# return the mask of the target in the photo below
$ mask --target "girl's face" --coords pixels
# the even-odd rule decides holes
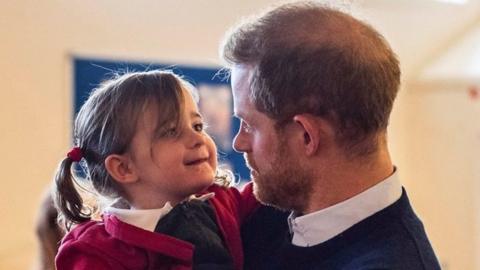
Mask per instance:
[[[163,199],[163,203],[167,201],[175,204],[193,194],[203,191],[213,183],[217,165],[216,147],[211,137],[204,131],[203,120],[190,93],[184,90],[185,101],[184,112],[181,116],[180,126],[170,128],[180,130],[180,136],[165,136],[153,140],[157,121],[157,108],[150,106],[139,121],[136,133],[132,140],[129,153],[131,161],[138,178],[137,184],[141,191],[140,198],[134,198],[141,202],[150,200],[157,201]]]

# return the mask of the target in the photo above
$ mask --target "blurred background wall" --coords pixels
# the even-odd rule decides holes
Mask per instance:
[[[164,0],[160,1],[142,0],[131,1],[121,0],[75,0],[65,1],[1,0],[0,5],[0,138],[2,185],[0,192],[0,269],[30,269],[35,265],[36,247],[34,231],[35,218],[40,199],[50,182],[57,163],[70,147],[73,93],[72,60],[74,56],[219,67],[218,44],[225,31],[243,16],[251,14],[279,1],[269,0]],[[450,2],[431,0],[352,0],[339,3],[357,16],[366,20],[383,33],[399,56],[403,70],[402,88],[395,106],[389,131],[393,159],[399,170],[402,182],[407,188],[417,212],[422,218],[433,245],[445,269],[480,269],[480,111],[480,0]]]

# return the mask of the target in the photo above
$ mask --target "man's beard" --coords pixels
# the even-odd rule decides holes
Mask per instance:
[[[255,166],[255,161],[245,156],[248,162],[254,169],[252,174],[254,185],[254,195],[261,203],[273,206],[280,209],[302,213],[306,208],[312,192],[312,187],[313,177],[303,168],[296,157],[288,153],[288,148],[285,140],[279,140],[275,150],[275,158],[272,162],[269,167],[259,168]]]

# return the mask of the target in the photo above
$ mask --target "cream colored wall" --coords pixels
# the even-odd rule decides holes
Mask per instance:
[[[435,249],[445,269],[480,269],[476,259],[478,255],[479,223],[478,224],[480,165],[479,153],[480,147],[480,100],[471,99],[468,94],[468,85],[458,84],[450,85],[430,83],[424,84],[410,85],[405,86],[402,102],[402,131],[396,134],[403,137],[404,147],[401,162],[401,181],[406,185],[415,209],[422,219]]]
[[[36,211],[41,195],[49,183],[57,163],[70,146],[70,135],[72,94],[71,61],[72,55],[179,63],[210,65],[218,65],[217,54],[218,43],[226,28],[231,25],[243,14],[250,14],[271,1],[247,1],[235,9],[229,8],[235,1],[186,1],[168,0],[156,1],[144,0],[128,1],[124,0],[98,1],[37,1],[19,0],[15,1],[0,1],[0,80],[2,84],[0,91],[0,109],[1,133],[0,148],[3,152],[0,158],[2,177],[2,187],[0,191],[0,269],[27,269],[32,265],[36,246],[33,229]]]
[[[480,185],[480,120],[480,99],[471,97],[468,91],[473,87],[480,87],[480,49],[478,45],[480,38],[480,20],[473,24],[447,46],[446,50],[430,61],[417,76],[416,81],[409,82],[408,91],[409,100],[404,116],[407,121],[405,126],[408,136],[407,144],[411,157],[408,163],[408,172],[413,176],[417,171],[421,181],[412,179],[410,185],[415,193],[415,202],[429,228],[435,248],[448,269],[480,269],[480,259],[478,255],[480,246],[480,201],[479,197]]]
[[[49,183],[58,160],[63,157],[70,144],[72,78],[70,61],[73,55],[204,65],[218,65],[217,52],[218,42],[225,30],[241,16],[252,13],[274,1],[245,0],[239,5],[236,1],[190,0],[186,1],[170,0],[155,1],[145,0],[60,1],[56,0],[42,1],[0,1],[0,82],[0,119],[2,128],[0,146],[4,153],[0,158],[3,187],[0,192],[0,269],[28,269],[33,263],[36,245],[33,230],[36,210],[41,195]],[[472,140],[469,136],[467,124],[476,120],[470,116],[468,121],[457,121],[470,114],[467,104],[455,91],[414,93],[416,89],[405,88],[401,93],[395,107],[390,130],[390,141],[393,156],[400,169],[402,180],[406,185],[441,257],[450,263],[450,269],[473,269],[473,216],[476,206],[473,201],[474,190],[471,172],[474,160]]]

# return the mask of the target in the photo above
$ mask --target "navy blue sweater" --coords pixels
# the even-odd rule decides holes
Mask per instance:
[[[323,243],[309,247],[300,247],[292,245],[287,223],[287,213],[265,206],[261,207],[242,228],[245,256],[245,269],[292,269],[296,270],[307,269],[350,270],[377,269],[408,270],[433,270],[440,269],[438,261],[429,242],[421,222],[411,208],[405,189],[400,199],[390,206],[356,224],[339,235]]]

